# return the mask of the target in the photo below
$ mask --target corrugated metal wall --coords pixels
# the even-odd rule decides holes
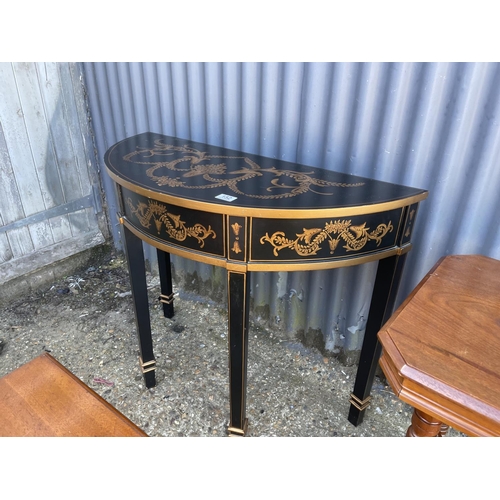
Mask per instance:
[[[102,212],[100,185],[84,92],[82,66],[75,63],[6,63],[0,63],[0,278],[2,284],[104,242],[108,232],[106,222],[102,224],[97,214]]]
[[[421,205],[413,237],[414,248],[409,254],[397,303],[401,302],[441,255],[456,253],[478,253],[500,259],[500,233],[498,219],[500,212],[500,65],[496,63],[86,63],[84,67],[100,159],[108,147],[127,136],[149,130],[244,151],[427,189],[431,194]],[[376,262],[359,267],[312,272],[276,273],[254,273],[251,282],[254,317],[262,316],[292,335],[301,330],[310,341],[320,334],[329,350],[345,354],[360,348],[376,270]],[[209,279],[213,272],[202,265],[176,259],[175,266]],[[112,217],[117,209],[109,178],[104,179]],[[119,246],[118,228],[113,226],[113,235]]]

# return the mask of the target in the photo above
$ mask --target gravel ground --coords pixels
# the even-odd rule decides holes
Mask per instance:
[[[176,291],[174,319],[165,319],[158,304],[159,278],[148,274],[153,337],[157,364],[157,386],[151,389],[145,387],[139,367],[137,339],[126,264],[122,256],[109,255],[104,261],[37,292],[0,310],[0,376],[5,375],[46,350],[90,387],[151,436],[226,436],[229,413],[228,395],[227,316],[221,306]],[[356,372],[356,366],[343,366],[336,358],[323,356],[318,350],[306,348],[298,342],[278,338],[272,330],[251,324],[249,341],[247,415],[249,422],[248,436],[359,437],[404,437],[413,409],[396,398],[385,381],[377,377],[372,392],[372,403],[361,426],[355,427],[347,421],[348,403]],[[448,436],[464,436],[451,428]]]

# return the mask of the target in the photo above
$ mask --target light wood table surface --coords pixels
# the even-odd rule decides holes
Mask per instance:
[[[87,386],[49,354],[45,353],[0,379],[0,437],[117,437],[147,436],[143,431]]]
[[[448,425],[470,436],[500,436],[500,261],[480,255],[455,256],[443,257],[426,276],[377,334],[382,346],[381,367],[396,395],[415,409],[407,436],[438,436],[444,434]]]

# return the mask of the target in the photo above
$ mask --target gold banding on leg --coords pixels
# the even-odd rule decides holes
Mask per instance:
[[[167,304],[169,305],[173,303],[174,299],[174,295],[173,293],[169,295],[160,294],[158,300],[162,303]]]
[[[238,428],[234,427],[228,427],[227,431],[230,438],[231,437],[243,437],[246,435],[248,427],[248,420],[247,417],[244,421],[243,429]]]
[[[154,360],[149,361],[145,363],[143,361],[141,356],[139,356],[140,365],[142,373],[144,374],[155,370],[156,368],[156,361]]]
[[[354,394],[351,394],[350,403],[354,406],[359,410],[362,411],[366,409],[369,405],[371,400],[371,396],[369,396],[363,400],[358,399]]]

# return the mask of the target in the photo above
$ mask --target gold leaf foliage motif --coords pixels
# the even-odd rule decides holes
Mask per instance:
[[[228,188],[236,194],[252,198],[265,199],[277,199],[294,197],[309,191],[322,195],[330,195],[334,193],[319,192],[316,188],[321,189],[332,187],[343,188],[353,188],[363,186],[365,182],[351,183],[332,182],[314,177],[314,171],[306,173],[272,167],[263,168],[248,157],[211,155],[188,146],[176,146],[164,143],[160,140],[156,140],[153,148],[140,148],[124,156],[123,160],[147,166],[146,175],[159,186],[180,187],[188,189],[201,189]],[[257,194],[247,193],[243,190],[245,181],[257,177],[263,177],[265,173],[272,176],[266,191],[270,194]],[[219,160],[241,159],[245,164],[237,170],[228,171],[225,163]],[[206,182],[196,185],[186,183],[187,178],[199,176]],[[172,160],[169,156],[176,156]]]
[[[242,227],[241,225],[236,222],[232,224],[231,223],[231,227],[235,236],[235,240],[231,249],[234,253],[238,254],[242,252],[239,242],[239,234]]]
[[[217,234],[210,227],[206,228],[200,224],[196,224],[191,227],[186,227],[185,222],[181,220],[181,216],[169,213],[165,205],[149,200],[148,203],[140,202],[135,206],[130,198],[127,198],[127,204],[142,226],[149,229],[153,220],[159,235],[163,225],[168,235],[177,241],[183,241],[190,237],[195,238],[202,249],[205,244],[204,240],[210,236],[215,239]]]
[[[239,236],[239,232],[242,227],[241,225],[235,222],[231,226],[235,235],[238,236]]]
[[[393,226],[391,221],[387,224],[380,224],[372,231],[366,226],[366,222],[356,226],[352,225],[350,220],[339,220],[326,223],[323,229],[319,228],[303,229],[303,233],[297,235],[297,239],[288,239],[283,231],[274,232],[270,237],[267,232],[260,240],[261,245],[268,242],[274,247],[273,254],[277,257],[279,251],[285,248],[293,249],[299,256],[309,256],[316,255],[321,248],[321,244],[327,239],[331,255],[334,253],[340,241],[343,240],[345,244],[343,247],[347,252],[361,250],[369,240],[374,240],[378,247],[384,236],[393,230]]]
[[[237,254],[242,252],[241,248],[238,241],[234,241],[233,247],[230,249]]]

